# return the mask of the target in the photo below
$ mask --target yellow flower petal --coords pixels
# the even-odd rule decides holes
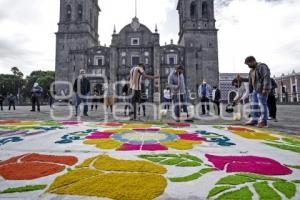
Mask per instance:
[[[155,173],[162,174],[166,173],[166,169],[165,168],[161,166],[147,161],[139,160],[118,160],[106,155],[102,155],[97,158],[93,165],[96,169],[103,171],[115,171],[132,172],[136,172]]]
[[[153,126],[150,124],[125,124],[127,125],[123,125],[122,128],[150,128]]]
[[[202,142],[200,141],[195,141],[183,140],[179,139],[179,140],[168,142],[163,142],[162,145],[164,145],[170,148],[176,149],[179,150],[188,150],[193,149],[193,145],[198,144],[202,144]]]
[[[256,132],[251,132],[235,131],[231,131],[231,132],[240,136],[248,139],[261,140],[276,140],[280,139],[274,136],[272,136],[270,132],[262,132],[264,131]]]
[[[119,148],[122,144],[123,143],[110,139],[94,139],[92,140],[87,140],[83,142],[84,144],[91,145],[96,145],[97,148],[102,149],[114,149]]]
[[[163,128],[159,131],[161,132],[173,134],[187,134],[188,132],[184,130],[172,129],[167,128]]]

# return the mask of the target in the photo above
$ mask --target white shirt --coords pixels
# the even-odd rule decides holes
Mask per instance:
[[[171,95],[170,90],[165,89],[164,92],[164,98],[169,99],[171,99]]]

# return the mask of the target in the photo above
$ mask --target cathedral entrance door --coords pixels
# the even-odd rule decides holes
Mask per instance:
[[[136,66],[136,65],[140,64],[140,57],[138,56],[132,56],[132,66]]]

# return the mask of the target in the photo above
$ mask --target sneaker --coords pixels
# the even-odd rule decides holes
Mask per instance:
[[[35,110],[30,110],[30,112],[35,112]]]
[[[274,122],[278,122],[279,121],[275,118],[274,117]]]
[[[267,123],[263,122],[261,122],[256,126],[259,128],[268,128],[268,127]]]
[[[247,126],[256,126],[257,124],[257,122],[251,120],[247,122],[244,124]]]

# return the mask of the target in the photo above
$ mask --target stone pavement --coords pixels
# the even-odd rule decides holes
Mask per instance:
[[[286,133],[287,134],[300,135],[300,106],[296,105],[278,105],[278,122],[274,122],[270,121],[269,125],[269,129],[276,132]],[[30,120],[56,120],[51,117],[50,110],[48,106],[44,106],[41,108],[41,112],[30,112],[31,107],[27,106],[21,106],[16,108],[16,111],[8,111],[7,107],[4,108],[4,111],[0,111],[0,119],[7,119]],[[82,117],[78,120],[82,121],[91,122],[111,121],[117,121],[112,118],[113,116],[109,111],[106,115],[104,112],[104,109],[100,107],[97,111],[89,111],[89,117]],[[227,120],[219,119],[209,120],[209,117],[201,116],[201,120],[194,120],[194,124],[201,125],[241,125],[247,120],[239,121]],[[63,118],[57,120],[77,120],[78,118],[74,117],[73,108],[74,107],[60,106],[53,111],[53,115],[57,117]],[[141,116],[138,120],[145,121],[155,121],[153,114],[153,110],[150,108],[146,108],[147,112],[146,117]],[[167,118],[164,120],[167,122],[171,122],[173,121],[169,113]],[[117,112],[116,116],[124,117],[123,111],[121,112]],[[225,116],[229,117],[232,116],[226,113]],[[65,118],[70,114],[71,118]],[[121,121],[123,120],[116,120]]]

